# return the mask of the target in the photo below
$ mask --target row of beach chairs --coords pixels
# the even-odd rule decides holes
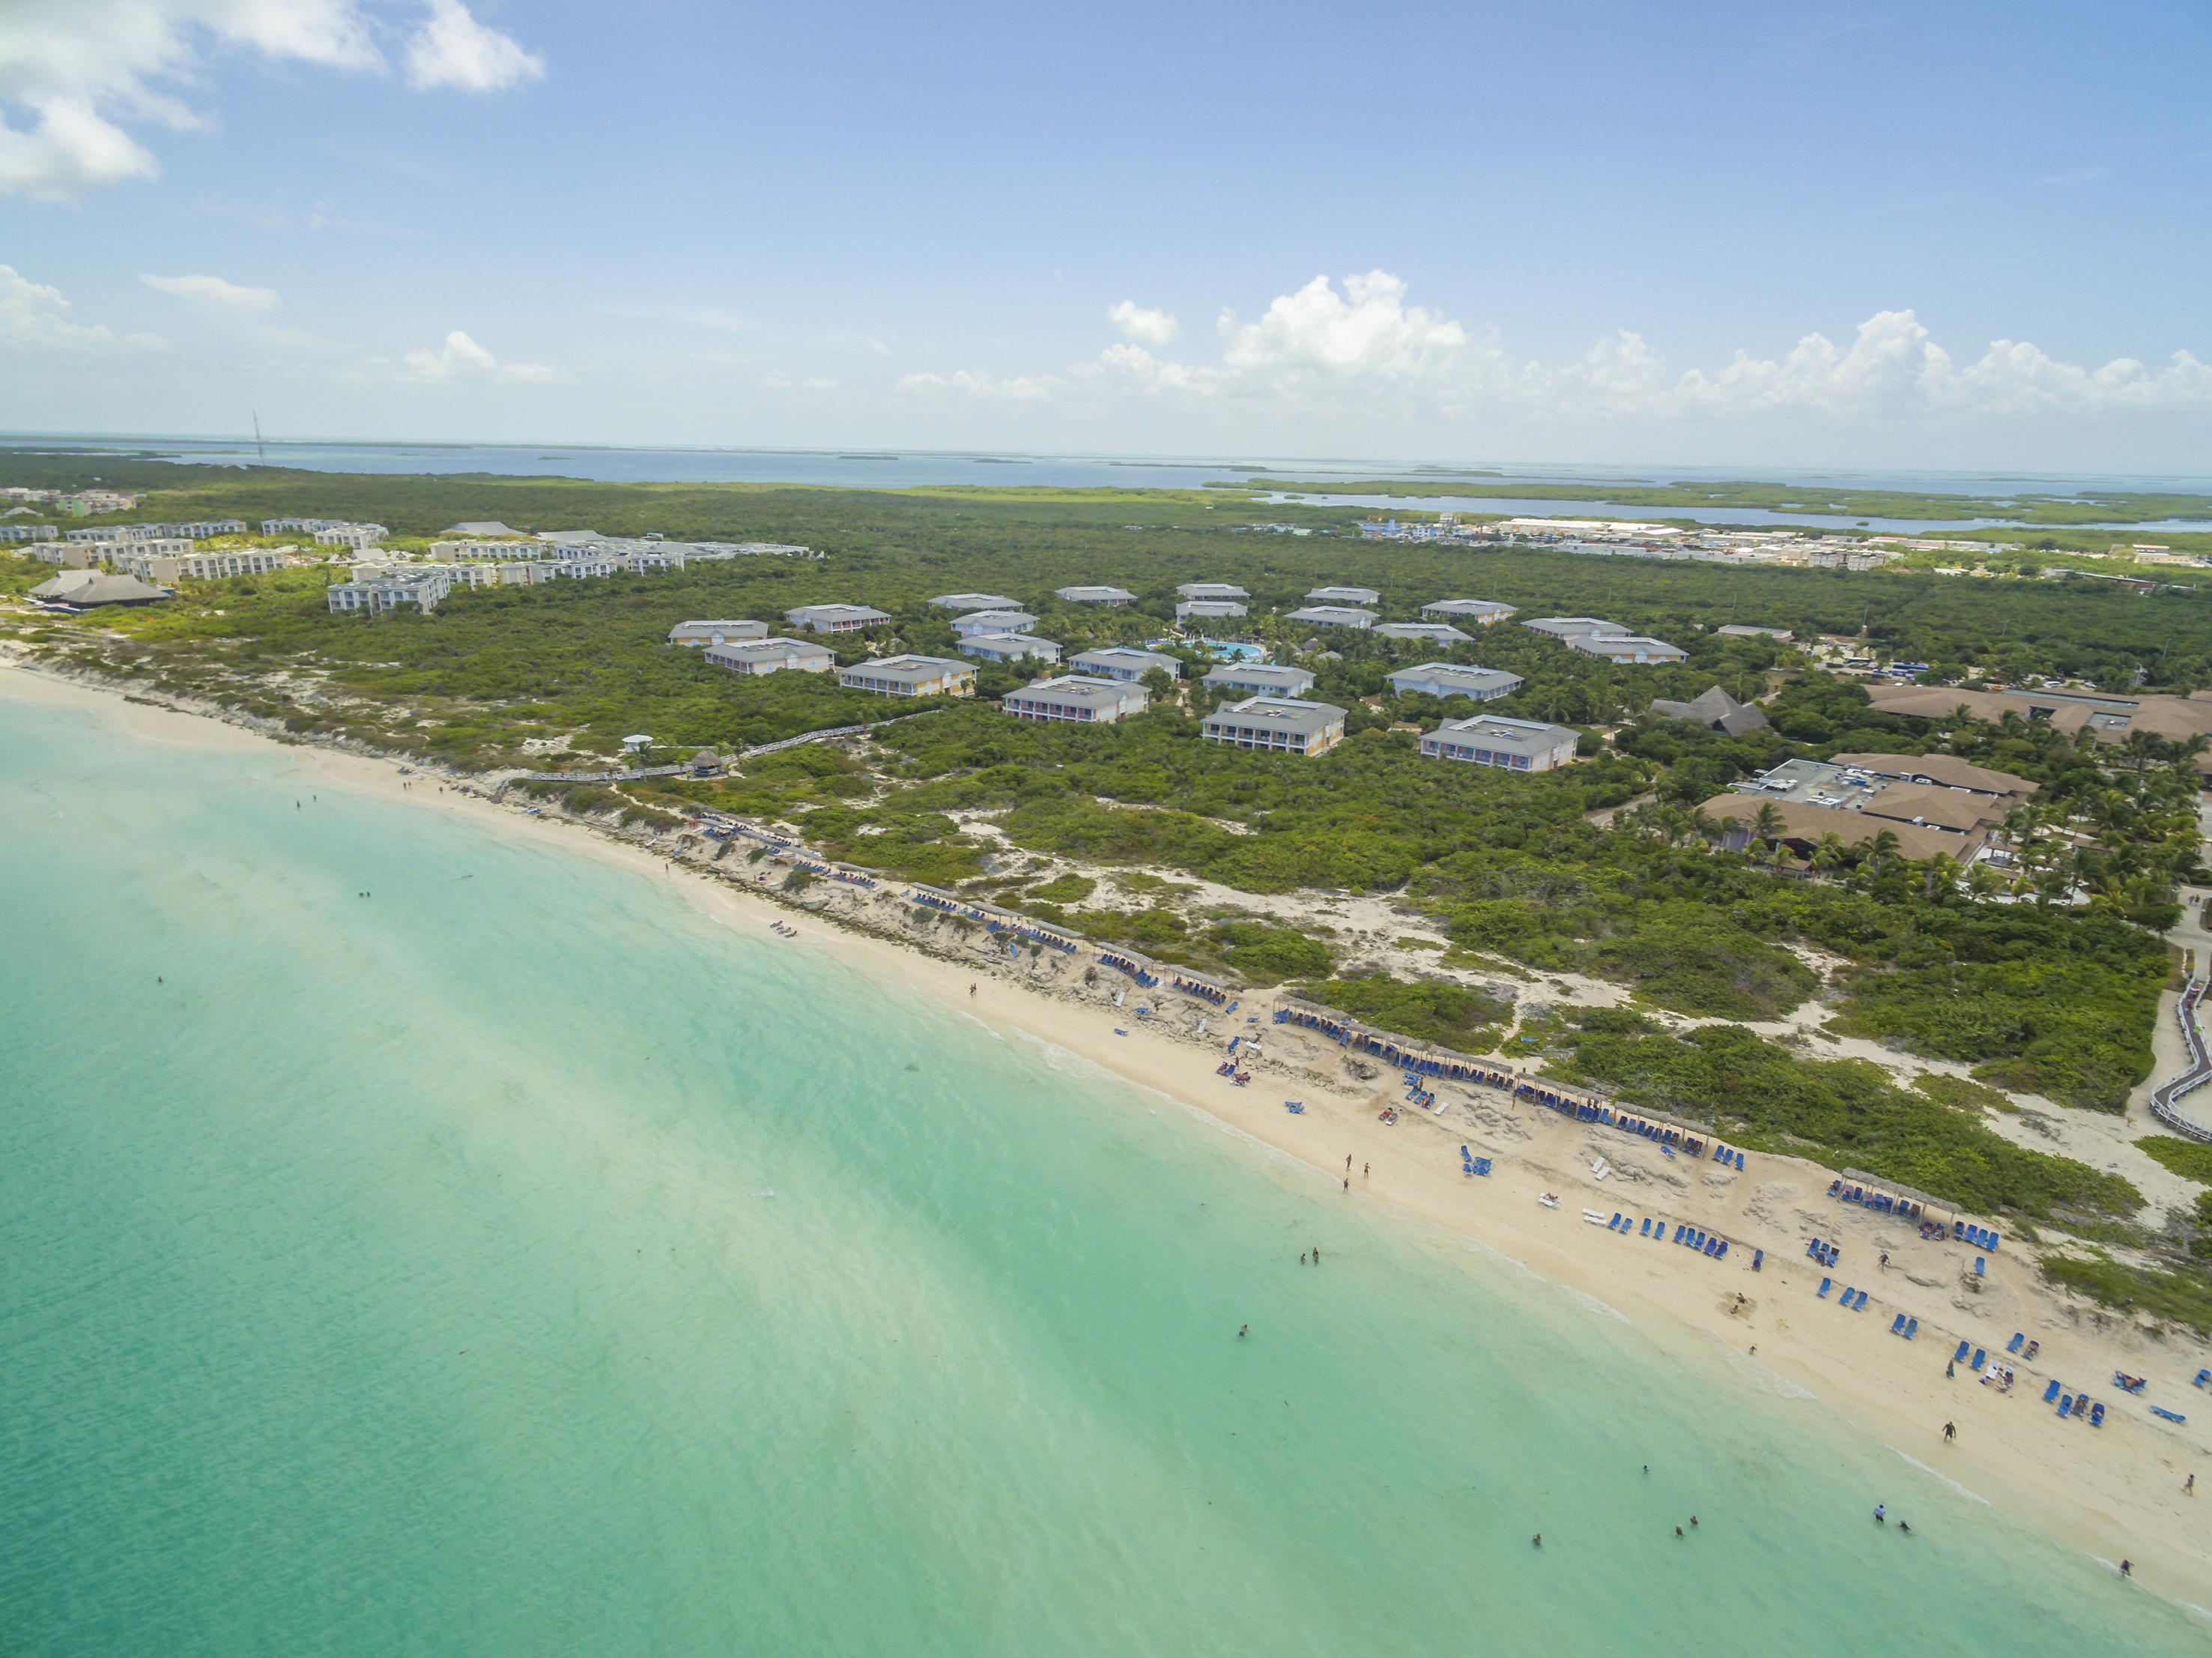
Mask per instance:
[[[1478,1176],[1488,1176],[1492,1171],[1492,1160],[1487,1156],[1477,1157],[1471,1154],[1468,1146],[1463,1144],[1461,1148],[1462,1155],[1463,1174],[1470,1177]]]
[[[1908,1340],[1916,1338],[1917,1331],[1917,1317],[1910,1318],[1901,1312],[1895,1315],[1890,1332]]]
[[[1816,1237],[1810,1240],[1807,1252],[1808,1256],[1831,1268],[1837,1265],[1840,1253],[1839,1246],[1824,1241]]]
[[[1869,1292],[1847,1285],[1838,1299],[1837,1305],[1856,1311],[1863,1310],[1869,1298]],[[1832,1278],[1824,1277],[1816,1293],[1816,1298],[1826,1298],[1832,1283]]]
[[[1734,1167],[1740,1172],[1746,1168],[1745,1153],[1717,1143],[1711,1155],[1713,1161],[1718,1161],[1728,1166],[1732,1161]]]
[[[1677,1224],[1672,1241],[1692,1248],[1701,1253],[1717,1259],[1724,1258],[1729,1246],[1728,1240],[1684,1224]]]
[[[1994,1253],[1999,1248],[2000,1234],[1994,1230],[1960,1221],[1954,1221],[1953,1229],[1954,1240],[1962,1240]]]

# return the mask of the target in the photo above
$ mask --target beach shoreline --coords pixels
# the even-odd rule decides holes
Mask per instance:
[[[2206,1347],[2176,1332],[2154,1340],[2131,1320],[2048,1289],[2023,1259],[2000,1254],[1978,1284],[1960,1245],[1923,1243],[1906,1227],[1825,1198],[1830,1171],[1798,1160],[1756,1154],[1742,1174],[1665,1155],[1648,1142],[1568,1119],[1495,1091],[1443,1083],[1443,1115],[1405,1107],[1395,1126],[1377,1119],[1403,1092],[1396,1072],[1348,1058],[1333,1042],[1270,1022],[1262,994],[1234,1015],[1180,1002],[1143,1018],[1058,960],[986,955],[983,947],[929,948],[890,894],[814,892],[810,900],[775,896],[700,856],[498,802],[431,771],[403,776],[403,763],[266,731],[224,710],[186,705],[0,653],[0,700],[74,707],[155,742],[287,750],[307,778],[489,821],[548,845],[580,849],[677,887],[699,912],[768,942],[770,919],[798,926],[785,947],[823,952],[878,983],[916,992],[1003,1035],[1038,1042],[1158,1096],[1435,1232],[1465,1240],[1619,1314],[1663,1348],[1755,1365],[1772,1386],[1806,1392],[1857,1431],[2069,1546],[2110,1562],[2130,1557],[2145,1588],[2200,1612],[2212,1604],[2212,1556],[2183,1479],[2212,1466],[2203,1421],[2169,1425],[2107,1383],[2115,1368],[2153,1377],[2153,1399],[2186,1413]],[[1978,1384],[1964,1365],[1947,1381],[1943,1362],[1962,1338],[1998,1357],[2014,1329],[2038,1337],[2045,1350],[2008,1395]],[[1584,1208],[1705,1227],[1735,1242],[1723,1262],[1583,1222]],[[2057,1419],[2039,1400],[2046,1377],[2104,1400],[2110,1413],[2102,1429]],[[1231,1033],[1261,1037],[1249,1088],[1213,1074]],[[1814,1289],[1824,1277],[1873,1291],[1867,1313],[1844,1312]],[[1808,1229],[1845,1249],[1832,1272],[1805,1259]],[[1488,1179],[1463,1176],[1455,1150],[1463,1144],[1497,1164]],[[1888,1338],[1894,1313],[1921,1320],[1919,1341]],[[1753,1247],[1766,1250],[1763,1271],[1749,1271]]]

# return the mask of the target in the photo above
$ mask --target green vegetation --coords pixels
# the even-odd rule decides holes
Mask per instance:
[[[2171,1136],[2150,1136],[2136,1139],[2135,1145],[2173,1173],[2198,1184],[2212,1187],[2212,1146]]]
[[[1310,983],[1302,987],[1303,994],[1373,1027],[1471,1053],[1482,1052],[1495,1041],[1499,1027],[1511,1017],[1511,1004],[1474,988],[1442,981],[1402,982],[1374,973]]]
[[[2100,1249],[2087,1259],[2057,1254],[2045,1255],[2039,1264],[2042,1275],[2050,1282],[2087,1295],[2110,1306],[2143,1313],[2185,1326],[2204,1336],[2212,1336],[2212,1278],[2199,1270],[2144,1267],[2118,1262]]]
[[[1772,1150],[1805,1152],[1905,1183],[1983,1213],[2013,1212],[2037,1219],[2124,1217],[2141,1207],[2142,1197],[2130,1181],[2073,1160],[2018,1147],[1972,1118],[1916,1091],[1898,1088],[1876,1066],[1860,1061],[1807,1061],[1740,1027],[1707,1026],[1676,1037],[1633,1012],[1592,1009],[1574,1015],[1552,1070],[1571,1083],[1606,1085],[1625,1100],[1714,1125],[1734,1141]]]

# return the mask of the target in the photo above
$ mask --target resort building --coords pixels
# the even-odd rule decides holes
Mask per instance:
[[[260,527],[262,534],[271,536],[286,533],[314,534],[325,529],[342,527],[344,521],[300,517],[284,517],[262,520]]]
[[[1478,702],[1504,697],[1522,686],[1522,677],[1507,672],[1469,665],[1431,662],[1391,673],[1387,679],[1396,695],[1419,694],[1438,698],[1465,697]]]
[[[1523,771],[1547,771],[1571,763],[1575,754],[1578,734],[1570,728],[1542,722],[1507,718],[1502,716],[1481,715],[1448,723],[1421,737],[1420,752],[1425,756]]]
[[[1225,664],[1210,670],[1200,683],[1214,690],[1237,690],[1249,693],[1289,698],[1301,698],[1315,683],[1315,674],[1304,667],[1252,662]]]
[[[1684,661],[1686,653],[1671,643],[1642,636],[1625,634],[1577,634],[1565,637],[1562,642],[1572,649],[1619,664],[1661,664]]]
[[[1244,618],[1248,613],[1247,607],[1242,603],[1224,600],[1202,600],[1181,601],[1175,607],[1175,616],[1178,623],[1188,620],[1233,619]]]
[[[0,542],[25,543],[50,541],[57,539],[59,534],[58,527],[51,524],[16,524],[13,525],[0,525]]]
[[[657,546],[651,549],[627,551],[617,556],[616,562],[620,569],[629,574],[654,573],[684,570],[687,556],[680,547],[671,545]]]
[[[731,641],[705,647],[702,656],[709,664],[738,674],[753,676],[788,670],[811,673],[829,672],[835,667],[833,654],[826,648],[811,642],[778,636],[751,641]]]
[[[1583,617],[1548,617],[1527,619],[1521,625],[1555,638],[1563,640],[1583,635],[1597,634],[1626,635],[1629,630],[1620,625],[1600,619]]]
[[[1124,681],[1140,681],[1146,674],[1156,668],[1177,680],[1181,678],[1182,661],[1167,654],[1127,646],[1109,646],[1085,650],[1071,659],[1070,667],[1080,673]]]
[[[29,598],[46,607],[79,611],[106,606],[138,607],[171,599],[173,594],[126,574],[112,574],[86,569],[69,570],[30,589]]]
[[[500,521],[467,521],[449,527],[447,534],[452,536],[513,539],[522,533]]]
[[[1381,594],[1377,590],[1358,586],[1328,586],[1310,590],[1304,597],[1311,603],[1320,605],[1370,607],[1379,604]]]
[[[333,584],[325,589],[329,612],[340,614],[385,615],[403,607],[412,607],[425,614],[432,613],[450,591],[451,582],[442,570],[404,576],[394,575]]]
[[[932,598],[927,602],[930,607],[958,612],[1002,610],[1018,611],[1020,600],[1001,595],[981,594],[950,594]]]
[[[1495,601],[1468,599],[1446,599],[1422,606],[1421,613],[1425,618],[1439,619],[1489,625],[1516,614],[1516,607]]]
[[[671,629],[666,642],[675,645],[698,647],[732,641],[761,640],[768,636],[767,624],[751,619],[702,619],[681,621]]]
[[[313,539],[320,545],[362,550],[374,546],[389,533],[386,527],[380,524],[342,522],[327,522],[313,532]]]
[[[1234,584],[1216,582],[1193,582],[1179,585],[1176,590],[1179,598],[1187,600],[1234,600],[1249,599],[1250,595],[1246,589]]]
[[[866,606],[839,602],[797,607],[786,612],[787,621],[796,629],[823,634],[838,634],[858,631],[883,625],[893,619],[887,613]]]
[[[107,544],[103,548],[109,562],[119,568],[125,567],[130,559],[142,556],[177,558],[191,553],[196,545],[191,539],[179,537],[150,537]]]
[[[123,559],[124,568],[143,582],[168,583],[182,580],[210,580],[265,574],[287,566],[289,556],[278,551],[262,549],[234,550],[163,554],[133,551]]]
[[[1371,631],[1382,636],[1393,638],[1446,643],[1471,642],[1472,636],[1450,625],[1438,622],[1393,622],[1376,624]]]
[[[1257,695],[1218,710],[1202,722],[1201,735],[1204,738],[1246,748],[1263,748],[1310,756],[1324,752],[1343,739],[1346,710],[1334,704],[1273,695]]]
[[[1287,622],[1303,623],[1310,625],[1342,627],[1364,630],[1371,626],[1377,619],[1374,613],[1365,610],[1340,606],[1318,605],[1304,607],[1287,613],[1284,619]]]
[[[1717,636],[1730,637],[1767,637],[1785,643],[1793,641],[1794,636],[1790,630],[1759,625],[1732,624],[1719,626],[1714,630]]]
[[[973,695],[976,671],[969,665],[948,659],[917,655],[903,655],[869,661],[836,671],[838,683],[844,687],[888,696],[918,697]]]
[[[1896,835],[1900,856],[1917,860],[1945,852],[1963,865],[1983,850],[1992,832],[2038,788],[2029,780],[1945,757],[1862,753],[1837,756],[1826,762],[1793,758],[1705,802],[1701,809],[1715,820],[1736,825],[1723,836],[1723,845],[1740,849],[1754,838],[1756,820],[1770,806],[1778,838],[1808,854],[1829,833],[1847,847],[1863,844],[1886,831]]]
[[[1087,675],[1066,674],[1034,683],[1002,698],[1000,706],[1006,713],[1020,718],[1081,722],[1109,722],[1145,710],[1149,698],[1140,686]]]
[[[528,539],[441,539],[431,541],[429,551],[434,558],[452,561],[471,559],[501,560],[534,559],[544,557],[547,551],[542,544]]]
[[[1035,627],[1039,620],[1036,617],[1017,607],[976,611],[955,617],[950,624],[954,631],[963,636],[986,633],[1018,633]]]
[[[964,655],[1001,663],[1026,660],[1040,660],[1049,663],[1060,661],[1062,648],[1053,641],[1024,632],[963,634],[957,648]]]
[[[558,577],[573,580],[593,579],[611,576],[621,568],[620,561],[611,557],[587,556],[562,556],[546,562],[544,567]]]
[[[1767,716],[1755,706],[1739,702],[1717,685],[1688,701],[1655,698],[1650,704],[1649,713],[1658,717],[1686,720],[1733,736],[1768,727]]]
[[[1115,607],[1125,607],[1136,601],[1137,595],[1128,590],[1109,586],[1071,586],[1055,589],[1055,596],[1066,602],[1099,605]]]

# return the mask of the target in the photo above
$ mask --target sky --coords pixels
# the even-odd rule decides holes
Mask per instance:
[[[0,430],[238,435],[404,440],[967,448],[1127,454],[2203,473],[2212,438],[2212,3],[2079,4],[1513,3],[884,7],[692,0],[0,0]]]

